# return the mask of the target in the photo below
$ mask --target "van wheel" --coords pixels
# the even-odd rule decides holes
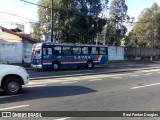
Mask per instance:
[[[60,70],[60,63],[56,62],[54,64],[53,62],[52,69],[55,70]]]
[[[11,78],[7,78],[4,82],[3,86],[3,90],[8,94],[10,95],[14,95],[20,93],[22,90],[22,84],[18,78],[10,77]]]
[[[94,68],[94,66],[93,61],[88,61],[87,64],[87,68]]]

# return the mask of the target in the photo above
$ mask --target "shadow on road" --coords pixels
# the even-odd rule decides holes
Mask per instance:
[[[44,87],[28,88],[23,88],[23,93],[22,91],[21,95],[12,97],[5,98],[1,98],[0,100],[0,104],[9,103],[11,103],[21,101],[33,100],[37,99],[46,98],[51,98],[56,99],[58,97],[63,97],[79,95],[83,94],[87,94],[92,93],[97,91],[89,88],[88,88],[80,86],[44,86]],[[4,92],[2,91],[0,91],[0,96],[6,96]]]

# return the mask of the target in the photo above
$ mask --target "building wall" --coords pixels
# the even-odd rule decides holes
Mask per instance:
[[[23,44],[20,42],[0,42],[0,63],[22,63],[22,57],[23,59],[22,51],[23,47],[22,49]]]
[[[26,22],[25,25],[24,33],[27,34],[32,34],[33,32],[33,28],[35,23],[30,21],[28,22]]]
[[[31,63],[32,47],[32,44],[30,43],[23,43],[23,59],[25,63]]]
[[[26,41],[22,41],[22,40],[23,39],[18,36],[4,31],[3,32],[1,28],[0,30],[0,63],[24,63],[22,62],[26,63],[30,63],[31,61],[32,43]]]
[[[124,60],[124,47],[113,46],[109,46],[108,49],[108,55],[109,59],[108,57],[109,61],[120,60]]]

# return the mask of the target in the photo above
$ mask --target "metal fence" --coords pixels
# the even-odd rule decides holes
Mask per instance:
[[[153,59],[158,60],[160,59],[160,49],[153,49],[153,50],[150,48],[133,48],[125,47],[124,50],[124,58],[128,60],[137,59],[149,59],[151,55],[152,57],[153,55]]]

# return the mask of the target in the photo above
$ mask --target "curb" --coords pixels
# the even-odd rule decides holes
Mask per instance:
[[[32,78],[29,79],[32,80],[41,80],[46,79],[59,78],[70,77],[81,76],[94,75],[95,75],[95,73],[87,73],[89,74],[78,75],[80,74],[70,75],[56,76],[40,77]],[[129,69],[125,70],[116,71],[106,72],[98,72],[97,74],[104,74],[109,73],[107,74],[116,73],[120,73],[132,71],[136,71],[147,70],[156,69],[160,69],[160,67],[152,67],[148,68],[143,68],[137,69],[133,69],[127,70]]]
[[[35,70],[35,68],[24,68],[27,70]]]
[[[141,65],[139,64],[133,64],[135,63],[131,64],[125,64],[121,65],[123,64],[119,64],[109,63],[111,64],[101,65],[96,65],[97,68],[105,67],[103,68],[108,67],[106,68],[111,67],[121,67],[133,65],[133,66],[136,65]],[[24,68],[27,70],[36,70],[38,69],[34,68],[28,67],[30,68]],[[149,65],[151,63],[144,63]]]

